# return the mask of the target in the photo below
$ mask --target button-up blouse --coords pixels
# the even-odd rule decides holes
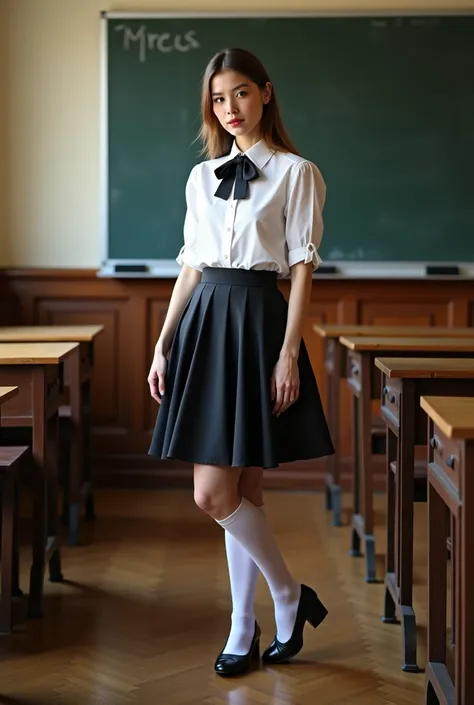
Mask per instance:
[[[229,155],[197,164],[191,171],[186,187],[186,214],[184,226],[184,243],[176,261],[201,271],[206,267],[238,268],[277,271],[279,279],[289,276],[291,266],[299,262],[312,263],[315,270],[321,262],[318,252],[323,232],[322,214],[326,193],[326,187],[319,169],[311,162],[299,156],[271,149],[261,140],[244,153],[258,168],[259,177],[248,184],[248,197],[236,201],[233,189],[228,201],[214,195],[221,181],[215,175],[215,169],[240,153],[235,142]]]

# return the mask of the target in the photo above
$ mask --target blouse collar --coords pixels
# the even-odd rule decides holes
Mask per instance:
[[[275,150],[271,150],[267,145],[263,139],[261,139],[244,153],[259,169],[263,169],[268,162],[275,153]],[[229,156],[232,158],[241,153],[236,144],[235,139],[234,141]]]

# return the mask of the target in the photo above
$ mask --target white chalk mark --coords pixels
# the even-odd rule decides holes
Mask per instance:
[[[181,53],[185,53],[199,48],[200,44],[196,36],[195,30],[189,30],[184,35],[180,34],[173,35],[169,32],[156,33],[147,31],[147,27],[144,23],[135,32],[129,25],[123,24],[115,26],[115,32],[123,32],[123,47],[125,51],[129,51],[133,47],[138,47],[138,53],[139,61],[143,63],[151,52],[168,53],[175,51]]]

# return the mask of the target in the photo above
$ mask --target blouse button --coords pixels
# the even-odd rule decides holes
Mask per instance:
[[[224,259],[228,260],[226,259],[228,259],[228,255],[224,255]]]
[[[227,229],[227,232],[230,232],[231,230],[231,229],[229,226]]]

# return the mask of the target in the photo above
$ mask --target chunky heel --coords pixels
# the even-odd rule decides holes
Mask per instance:
[[[308,623],[314,628],[317,628],[323,621],[327,617],[328,611],[319,599],[316,597],[317,602],[311,606],[309,613],[308,611],[307,619]]]
[[[284,643],[280,642],[276,636],[273,641],[263,654],[261,659],[265,663],[284,663],[288,661],[299,653],[303,646],[303,635],[304,627],[307,622],[315,628],[320,625],[327,615],[328,611],[319,599],[315,591],[305,585],[301,585],[301,595],[299,603],[294,627],[292,635],[288,641]]]
[[[253,661],[257,661],[257,663],[260,659],[260,639],[257,639],[253,645],[253,649],[251,655],[251,660]]]

